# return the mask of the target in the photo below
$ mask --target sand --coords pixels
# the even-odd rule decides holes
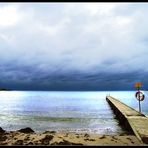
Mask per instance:
[[[1,129],[0,132],[0,145],[83,145],[90,146],[88,145],[101,146],[111,145],[122,146],[128,145],[130,146],[134,146],[147,145],[145,144],[140,142],[135,135],[102,135],[90,133],[84,133],[68,132],[64,132],[46,131],[41,133],[37,133],[33,131],[33,130],[29,128],[26,131],[26,128],[21,131],[22,130],[12,131],[5,131]]]

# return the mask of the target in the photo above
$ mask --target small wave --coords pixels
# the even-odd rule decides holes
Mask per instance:
[[[89,122],[93,120],[93,121],[97,121],[100,122],[98,121],[112,120],[112,118],[108,118],[107,120],[100,117],[101,118],[94,118],[86,117],[84,118],[80,117],[82,118],[74,117],[57,117],[41,116],[32,116],[24,115],[26,116],[20,115],[2,115],[1,113],[0,118],[0,119],[11,120],[22,120],[37,121],[44,121],[59,122],[82,122],[80,123],[85,122]]]

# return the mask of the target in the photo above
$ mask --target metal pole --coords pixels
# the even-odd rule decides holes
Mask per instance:
[[[139,88],[138,86],[139,98],[139,111],[141,114],[141,110],[140,99],[140,93]]]

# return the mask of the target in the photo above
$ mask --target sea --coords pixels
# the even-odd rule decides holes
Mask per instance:
[[[6,130],[10,131],[17,130],[22,128],[31,127],[34,131],[38,133],[46,131],[57,131],[63,132],[61,131],[74,132],[82,132],[102,134],[110,135],[123,134],[128,132],[120,125],[110,106],[106,100],[106,96],[108,95],[112,96],[135,109],[139,111],[139,103],[135,96],[135,91],[0,91],[0,127]],[[141,112],[148,116],[148,91],[142,91],[145,95],[145,99],[140,102],[141,106]]]

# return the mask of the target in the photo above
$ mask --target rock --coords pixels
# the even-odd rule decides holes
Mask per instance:
[[[0,133],[5,133],[5,129],[4,131],[0,126]]]
[[[16,145],[23,145],[23,140],[18,140],[13,144]]]
[[[7,138],[7,136],[1,135],[0,137],[0,141],[5,141]]]
[[[25,145],[34,145],[34,143],[32,142],[30,142]]]
[[[90,139],[86,138],[84,140],[86,141]]]
[[[72,141],[70,145],[84,145],[81,143],[74,143]]]
[[[61,142],[55,144],[59,145],[84,145],[81,143],[74,143],[66,140],[62,140],[64,141],[59,141]]]
[[[48,145],[51,140],[52,140],[54,136],[52,135],[47,135],[42,139],[40,140],[43,145]]]
[[[38,141],[34,141],[34,145],[41,145]]]
[[[29,127],[22,129],[18,130],[19,132],[26,133],[34,133],[34,131],[30,128]]]
[[[86,137],[88,137],[86,138],[90,137],[87,133],[83,136]]]
[[[43,134],[55,134],[57,132],[55,131],[47,131],[43,132]]]
[[[71,145],[71,142],[70,142],[66,140],[62,140],[64,141],[60,141],[59,144],[60,145]]]
[[[30,140],[30,137],[28,136],[26,136],[24,140],[26,141]]]
[[[53,142],[55,143],[51,143],[50,145],[58,145],[58,142]]]
[[[49,141],[53,139],[54,136],[52,135],[47,135],[41,140],[49,140]]]
[[[118,139],[114,136],[111,137],[116,140]]]
[[[105,135],[104,135],[99,138],[100,139],[104,139],[105,137]]]
[[[95,141],[95,139],[89,139],[89,141]]]

